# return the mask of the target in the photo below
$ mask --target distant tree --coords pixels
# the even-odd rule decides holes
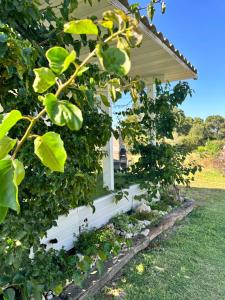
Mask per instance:
[[[194,123],[187,137],[190,143],[197,146],[203,145],[206,142],[207,138],[207,132],[203,122],[202,124],[199,123]]]
[[[207,117],[205,121],[205,127],[207,131],[208,137],[209,139],[213,139],[220,140],[225,138],[225,118],[219,115],[214,115]]]
[[[186,117],[186,116],[183,110],[175,108],[174,112],[177,116],[177,120],[178,120],[177,124],[176,131],[178,134],[179,135],[183,135],[187,136],[190,131],[193,125],[194,120],[193,119],[192,117]]]

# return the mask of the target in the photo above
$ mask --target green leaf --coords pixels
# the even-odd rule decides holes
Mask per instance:
[[[98,35],[98,27],[94,24],[92,20],[88,19],[84,19],[82,20],[70,21],[64,25],[64,32],[72,34],[91,34]]]
[[[75,61],[76,57],[76,52],[73,50],[70,54],[65,48],[61,47],[53,47],[46,52],[46,56],[48,60],[50,68],[55,72],[55,73],[60,74],[67,70],[71,63]]]
[[[67,156],[66,152],[64,148],[64,144],[59,134],[53,132],[49,132],[41,136],[37,137],[34,142],[35,149],[34,153],[38,156],[42,163],[52,171],[64,172],[64,166]]]
[[[62,284],[58,284],[53,290],[56,295],[60,295],[63,290],[63,288]]]
[[[98,271],[100,275],[103,273],[104,269],[104,265],[102,261],[103,260],[98,259],[100,260],[97,260],[96,265]]]
[[[15,173],[15,168],[11,159],[7,159],[5,160],[0,160],[0,183],[1,181],[0,190],[0,213],[1,217],[0,219],[3,220],[6,215],[8,207],[15,211],[19,212],[20,208],[18,200],[18,188]]]
[[[5,290],[3,294],[3,299],[6,300],[14,300],[15,298],[15,290],[13,288],[9,288]]]
[[[12,110],[12,111],[5,115],[5,117],[3,119],[1,124],[0,125],[0,139],[2,139],[8,132],[22,117],[20,111],[16,110]]]
[[[155,13],[155,8],[153,4],[152,3],[148,5],[147,10],[148,15],[151,21],[153,20]]]
[[[78,4],[78,0],[70,0],[70,10],[71,14],[76,8],[77,10]]]
[[[6,217],[8,210],[8,208],[0,206],[0,224],[3,222]]]
[[[52,71],[49,68],[41,67],[42,68],[34,69],[35,77],[36,75],[33,85],[34,91],[38,93],[43,93],[56,83],[56,77]]]
[[[75,272],[73,275],[73,280],[76,286],[81,287],[82,287],[84,281],[86,277],[85,274],[80,274],[82,273]]]
[[[101,100],[103,104],[107,107],[110,107],[110,103],[108,99],[105,95],[101,94],[100,93]]]
[[[44,103],[45,107],[46,105],[46,110],[50,118],[53,123],[59,126],[63,126],[67,125],[71,131],[77,131],[82,127],[83,121],[82,113],[80,109],[76,106],[65,100],[60,100],[60,101],[52,94],[47,94]]]
[[[166,4],[163,0],[161,7],[162,11],[162,13],[163,15],[166,11]]]
[[[33,284],[32,287],[32,289],[33,299],[38,300],[42,300],[42,298],[43,300],[42,295],[44,291],[44,286],[42,285]]]
[[[4,43],[7,42],[8,38],[8,35],[4,34],[6,33],[0,32],[0,43]]]
[[[21,162],[17,159],[16,159],[12,161],[14,169],[14,182],[15,182],[17,186],[19,186],[23,180],[25,176],[25,170],[23,165],[22,162]]]
[[[107,71],[115,73],[119,75],[127,75],[129,72],[131,67],[131,63],[128,55],[126,52],[126,51],[119,49],[115,47],[112,47],[102,52],[102,60],[100,60],[100,62],[102,61],[103,66]]]
[[[78,71],[77,75],[78,77],[84,75],[82,74],[88,70],[90,68],[85,66],[83,67]]]
[[[109,20],[101,20],[103,21],[99,21],[99,24],[104,27],[111,30],[112,28],[113,30],[113,21]]]
[[[16,139],[12,139],[7,136],[5,136],[1,139],[0,140],[0,160],[4,158],[14,147],[17,141]]]

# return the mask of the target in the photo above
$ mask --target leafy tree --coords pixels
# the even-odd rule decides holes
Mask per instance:
[[[179,136],[180,135],[188,135],[189,132],[193,125],[194,119],[190,117],[186,117],[186,116],[183,110],[176,108],[175,107],[174,112],[177,116],[177,120],[178,120],[176,129],[175,129]]]
[[[209,139],[214,139],[218,140],[225,139],[225,118],[219,115],[214,115],[207,117],[205,121],[205,125]]]
[[[145,89],[141,90],[139,100],[139,105],[121,114],[126,117],[121,122],[120,126],[122,130],[123,137],[126,138],[132,147],[132,154],[139,156],[138,161],[131,166],[131,176],[144,181],[143,187],[148,190],[148,196],[151,200],[155,196],[159,186],[163,189],[168,189],[169,186],[177,183],[188,184],[195,173],[200,167],[191,162],[186,165],[184,163],[186,156],[188,153],[186,149],[176,145],[174,146],[167,142],[168,139],[173,139],[173,133],[179,122],[178,114],[174,112],[175,108],[182,103],[185,99],[192,91],[186,82],[180,82],[171,90],[169,85],[164,86],[156,82],[156,88],[157,94],[154,100],[149,98]]]

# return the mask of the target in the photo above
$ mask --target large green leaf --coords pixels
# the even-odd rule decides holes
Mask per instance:
[[[16,110],[12,110],[11,112],[7,113],[3,119],[1,124],[0,125],[0,139],[2,139],[8,132],[22,117],[20,111]]]
[[[53,132],[49,132],[41,136],[37,137],[34,142],[35,149],[35,153],[39,158],[43,164],[51,170],[53,171],[64,172],[64,166],[67,156],[66,152],[64,148],[64,144],[59,134]]]
[[[36,75],[33,85],[33,89],[34,87],[35,92],[39,93],[43,93],[56,83],[56,77],[52,71],[48,68],[43,67],[35,69],[34,68],[35,77]]]
[[[76,57],[76,54],[74,50],[70,53],[64,48],[62,47],[57,47],[57,46],[50,49],[46,52],[46,56],[49,62],[49,65],[50,67],[55,73],[60,74],[67,70],[70,64],[75,61]]]
[[[59,101],[53,94],[47,94],[45,98],[44,105],[46,106],[46,110],[50,118],[53,123],[59,126],[62,126],[66,125],[68,126],[70,130],[78,130],[82,127],[83,119],[81,110],[76,106],[67,101],[63,100]]]
[[[0,140],[0,159],[2,159],[12,150],[15,145],[17,141],[16,139],[12,139],[7,136],[5,136],[1,139]]]
[[[65,24],[64,27],[64,32],[72,34],[91,34],[98,35],[98,27],[94,24],[92,20],[88,19],[82,19],[84,20],[79,20],[71,21]]]
[[[10,208],[18,212],[20,208],[18,201],[18,188],[16,183],[14,179],[14,171],[15,171],[12,160],[11,159],[7,159],[5,160],[0,160],[0,210],[1,210],[3,206],[3,209],[5,213],[5,208]],[[2,210],[1,213],[2,215]]]
[[[25,176],[25,170],[23,164],[17,159],[16,159],[12,161],[14,169],[14,181],[17,186],[19,186],[24,178]]]
[[[129,73],[131,66],[130,58],[126,52],[126,51],[119,49],[115,47],[111,47],[104,51],[102,51],[100,61],[103,65],[103,66],[107,71],[115,73],[119,75],[126,75]]]

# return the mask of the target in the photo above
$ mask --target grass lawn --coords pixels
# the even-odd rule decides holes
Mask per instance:
[[[167,233],[159,239],[154,241],[149,248],[138,255],[126,266],[118,277],[95,298],[96,300],[111,299],[121,299],[141,300],[154,299],[159,300],[163,299],[168,300],[182,299],[201,300],[225,300],[225,178],[219,172],[212,170],[206,170],[197,175],[196,179],[188,193],[190,197],[194,198],[198,201],[199,207],[188,217],[177,225],[174,229]]]

